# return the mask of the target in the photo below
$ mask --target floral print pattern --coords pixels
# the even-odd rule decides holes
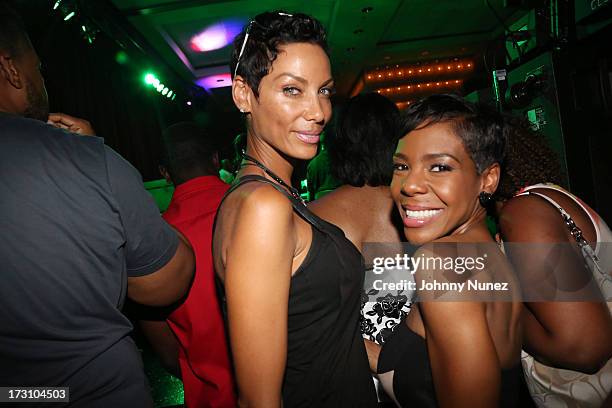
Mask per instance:
[[[382,345],[389,337],[397,324],[404,320],[410,309],[410,305],[408,297],[402,291],[398,291],[396,295],[388,293],[384,296],[375,297],[379,294],[379,290],[371,289],[367,292],[363,291],[362,295],[360,325],[362,336],[367,339]]]

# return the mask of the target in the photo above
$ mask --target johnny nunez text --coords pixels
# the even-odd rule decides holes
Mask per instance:
[[[385,282],[381,279],[379,280],[374,280],[372,286],[375,290],[386,290],[390,291],[403,290],[408,290],[412,291],[416,290],[427,291],[454,291],[461,292],[466,289],[469,291],[509,291],[508,282],[481,282],[475,279],[464,282],[441,282],[436,280],[430,281],[426,281],[424,280],[420,282],[420,287],[417,288],[417,283],[413,281],[403,280],[395,282]]]

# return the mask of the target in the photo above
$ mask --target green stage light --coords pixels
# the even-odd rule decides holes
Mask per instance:
[[[129,58],[126,52],[122,50],[121,50],[117,52],[115,56],[115,60],[118,64],[123,65],[127,63]]]
[[[75,14],[77,13],[73,11],[71,12],[67,15],[65,16],[64,21],[67,21],[71,19]]]
[[[153,85],[156,79],[155,75],[151,73],[146,73],[144,77],[144,82],[148,85]]]
[[[56,10],[59,6],[62,0],[57,0],[54,5],[53,8],[53,10]]]
[[[152,71],[144,71],[142,78],[143,82],[148,86],[150,86],[160,93],[164,96],[172,100],[176,99],[176,93],[171,89],[160,81]]]

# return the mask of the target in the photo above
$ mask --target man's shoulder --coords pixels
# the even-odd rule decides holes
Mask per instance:
[[[16,115],[0,112],[0,127],[7,130],[18,130],[23,131],[30,130],[36,132],[47,127],[51,127],[46,123],[39,120],[32,119]]]
[[[0,114],[0,132],[4,137],[5,141],[13,140],[23,143],[30,143],[38,141],[43,142],[48,146],[52,144],[69,144],[78,147],[96,146],[104,144],[104,139],[96,136],[84,136],[75,134],[62,129],[59,129],[39,120],[22,117],[15,115]]]

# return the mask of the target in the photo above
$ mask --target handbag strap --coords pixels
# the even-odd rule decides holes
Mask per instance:
[[[598,270],[603,273],[603,271],[599,264],[599,259],[592,248],[583,236],[582,230],[577,226],[572,218],[556,201],[544,194],[532,191],[527,191],[517,195],[517,196],[534,195],[539,197],[545,200],[556,208],[559,212],[564,222],[570,233],[580,248],[583,257],[591,259]]]

